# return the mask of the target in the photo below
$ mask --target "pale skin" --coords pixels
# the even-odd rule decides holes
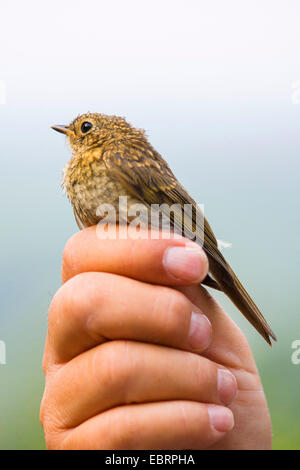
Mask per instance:
[[[41,407],[41,422],[45,431],[46,444],[49,449],[271,449],[271,424],[266,400],[253,357],[246,339],[238,327],[202,286],[196,285],[207,275],[208,263],[205,254],[198,246],[184,239],[168,240],[99,240],[94,226],[75,234],[67,244],[64,251],[62,272],[62,286],[54,296],[49,311],[49,322],[44,359],[46,385]]]

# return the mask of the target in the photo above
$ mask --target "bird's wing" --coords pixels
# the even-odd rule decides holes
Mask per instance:
[[[107,150],[103,155],[103,160],[109,173],[122,184],[130,193],[148,205],[159,204],[162,213],[164,212],[163,203],[167,206],[173,206],[174,210],[165,214],[170,218],[175,230],[193,240],[195,231],[198,240],[202,240],[204,249],[208,255],[210,270],[219,287],[224,291],[249,321],[266,340],[271,345],[270,336],[276,341],[276,337],[258,308],[252,300],[219,250],[217,245],[217,241],[208,223],[201,213],[200,218],[196,217],[200,210],[193,199],[179,183],[166,163],[158,153],[153,148],[130,148],[124,146],[121,150]],[[184,234],[182,219],[182,208],[185,204],[192,204],[193,209],[191,214],[184,212]],[[181,208],[173,204],[178,203]]]
[[[165,203],[169,206],[176,204],[180,207],[173,206],[175,210],[164,214],[170,217],[175,230],[179,233],[193,240],[196,233],[196,238],[203,241],[203,247],[208,254],[223,267],[224,275],[228,283],[232,284],[232,279],[228,269],[228,265],[218,248],[216,239],[211,228],[196,203],[178,181],[167,164],[157,152],[152,148],[134,149],[128,148],[107,150],[103,155],[103,160],[109,173],[116,179],[133,195],[148,205],[155,204],[161,205]],[[194,207],[189,215],[187,210],[184,214],[184,234],[182,225],[183,215],[182,211],[185,204],[190,204]],[[162,205],[161,209],[162,213],[166,210]]]

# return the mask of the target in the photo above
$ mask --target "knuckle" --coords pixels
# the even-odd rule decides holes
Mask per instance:
[[[176,290],[168,289],[168,293],[165,300],[166,304],[165,313],[165,318],[166,326],[167,330],[171,330],[185,336],[188,330],[189,326],[191,310],[191,306],[189,301],[183,294]]]
[[[171,292],[169,302],[169,307],[171,311],[172,311],[175,316],[179,315],[181,316],[185,311],[186,313],[188,306],[189,308],[189,303],[186,297],[181,292],[174,290],[174,292]]]
[[[42,426],[44,430],[46,426],[46,405],[45,392],[44,394],[41,403],[40,408],[40,412],[39,417],[41,426]]]
[[[69,312],[73,310],[72,306],[74,305],[74,299],[72,298],[70,286],[67,283],[59,288],[53,297],[48,310],[48,336],[51,338],[59,327],[61,323],[63,318],[67,316]]]
[[[201,389],[201,390],[205,390],[209,391],[209,396],[214,396],[214,392],[216,391],[216,387],[215,366],[209,361],[207,359],[192,353],[190,353],[190,361],[191,369],[195,377],[195,381]]]
[[[62,447],[63,438],[63,434],[67,431],[67,427],[65,424],[55,403],[55,387],[51,386],[51,391],[48,384],[45,389],[44,394],[41,401],[39,419],[44,432],[45,440],[47,449],[58,449]]]
[[[75,258],[77,250],[76,251],[77,240],[80,235],[80,231],[79,233],[74,234],[67,242],[64,248],[64,249],[62,257],[62,278],[63,282],[64,282],[71,278],[75,272],[76,258]]]
[[[103,296],[100,282],[98,289],[94,289],[94,273],[82,273],[75,276],[58,289],[51,302],[48,313],[48,332],[56,329],[63,320],[67,321],[68,317],[72,317],[73,320],[80,320],[89,314],[94,304],[97,304],[97,309],[101,308],[101,300]],[[97,300],[95,298],[95,291],[96,291]]]
[[[49,450],[62,450],[64,449],[63,445],[64,441],[63,437],[64,433],[59,432],[46,429],[45,431],[44,429],[45,442],[46,448]]]
[[[66,293],[66,289],[62,286],[57,290],[52,299],[48,310],[48,328],[51,329],[51,328],[56,322],[60,311],[64,309]]]
[[[56,426],[55,424],[56,420],[55,418],[56,414],[54,409],[50,402],[48,394],[46,390],[45,391],[41,402],[40,409],[40,422],[45,434],[52,434]]]
[[[46,353],[46,352],[45,350],[43,357],[42,366],[44,374],[45,375],[47,374],[48,368],[48,359]]]
[[[121,340],[107,342],[99,347],[100,358],[95,356],[94,369],[95,367],[95,375],[99,375],[99,361],[104,364],[103,377],[103,381],[104,387],[111,388],[115,388],[119,390],[122,388],[122,393],[124,401],[126,402],[127,390],[127,385],[131,378],[136,372],[136,361],[137,363],[136,355],[133,351],[133,345],[131,341]]]

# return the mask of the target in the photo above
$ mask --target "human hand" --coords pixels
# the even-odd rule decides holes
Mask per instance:
[[[238,328],[199,283],[207,273],[207,260],[201,249],[185,240],[98,240],[94,226],[77,234],[69,241],[64,252],[63,273],[63,285],[53,299],[49,312],[49,325],[44,362],[46,385],[41,408],[41,418],[48,448],[73,449],[148,449],[269,448],[271,435],[268,411],[260,380],[247,342]]]

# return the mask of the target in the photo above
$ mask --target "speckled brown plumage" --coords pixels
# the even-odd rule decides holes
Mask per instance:
[[[210,275],[205,279],[204,283],[225,292],[233,302],[270,345],[270,338],[277,339],[259,310],[245,290],[218,248],[216,239],[208,222],[204,218],[204,238],[203,228],[197,225],[197,216],[199,209],[195,202],[178,181],[163,158],[150,144],[143,130],[132,127],[124,118],[94,113],[89,113],[78,117],[68,126],[52,126],[55,130],[66,134],[73,154],[64,171],[63,186],[73,206],[75,217],[80,228],[95,225],[99,220],[100,216],[96,214],[98,205],[106,203],[112,204],[118,212],[119,196],[128,196],[128,208],[131,204],[142,203],[148,207],[154,204],[164,204],[168,207],[176,203],[179,208],[187,204],[193,204],[193,211],[190,217],[184,217],[184,227],[181,216],[175,210],[171,217],[173,229],[193,239],[193,230],[198,233],[209,260]]]

